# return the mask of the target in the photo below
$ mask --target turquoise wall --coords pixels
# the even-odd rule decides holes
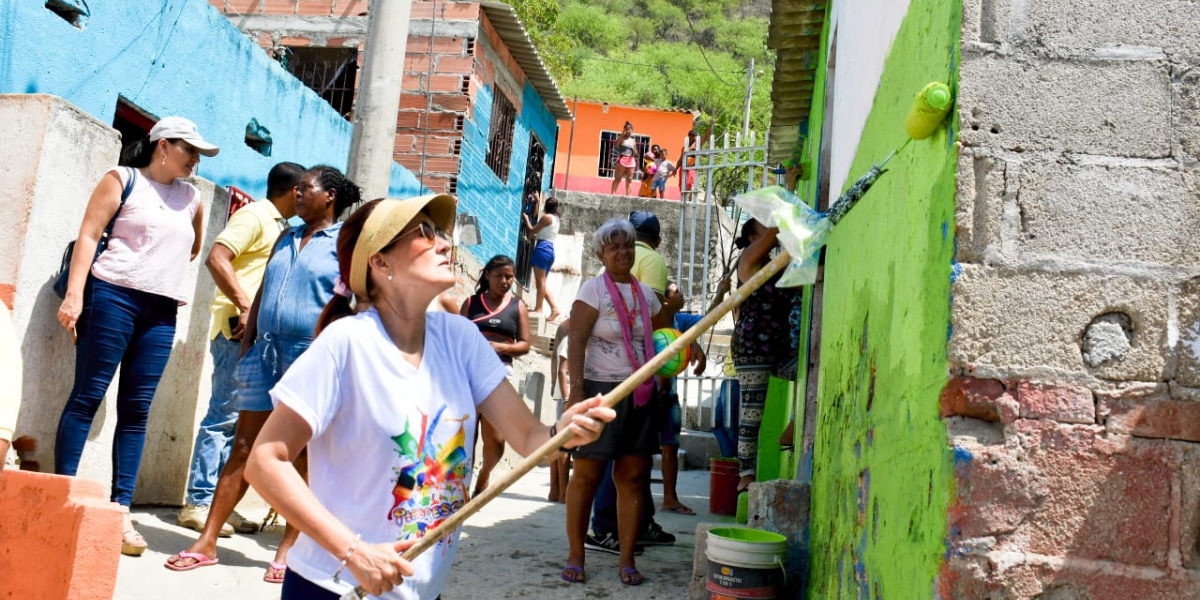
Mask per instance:
[[[204,0],[153,0],[91,1],[91,17],[81,31],[44,7],[43,0],[0,0],[0,93],[42,93],[61,97],[102,121],[111,124],[119,95],[158,118],[178,114],[196,122],[205,138],[222,147],[219,156],[202,160],[197,174],[222,185],[232,185],[260,197],[265,193],[265,175],[276,162],[291,161],[307,166],[325,163],[345,170],[353,126],[277,63]],[[265,157],[244,145],[245,127],[252,117],[271,131],[273,140],[272,157]],[[416,195],[424,190],[412,174],[393,163],[389,195],[401,197]]]
[[[535,133],[547,151],[542,181],[542,191],[548,191],[552,182],[553,167],[557,138],[557,122],[531,84],[526,80],[519,103],[514,99],[514,106],[519,106],[508,173],[502,180],[485,163],[495,90],[494,84],[484,85],[477,91],[470,116],[465,122],[458,183],[459,211],[477,216],[482,244],[466,248],[481,263],[500,253],[516,258],[522,196],[531,135]]]

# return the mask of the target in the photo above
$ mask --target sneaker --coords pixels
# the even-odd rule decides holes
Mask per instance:
[[[253,534],[258,532],[260,527],[259,523],[247,519],[235,510],[225,522],[232,527],[236,532],[242,534]]]
[[[585,549],[604,552],[616,555],[620,555],[620,546],[618,537],[612,533],[606,533],[597,535],[589,531],[585,537],[585,541],[584,545]],[[644,548],[640,545],[635,546],[634,555],[639,556],[643,554]]]
[[[652,521],[649,526],[637,539],[637,544],[643,546],[669,546],[675,544],[676,538],[673,534],[665,532],[660,525]]]
[[[186,505],[180,512],[177,518],[177,524],[194,530],[202,533],[209,514],[209,506]],[[227,523],[223,523],[218,537],[231,537],[235,531],[233,526]]]

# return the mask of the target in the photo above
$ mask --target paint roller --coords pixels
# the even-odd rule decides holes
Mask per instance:
[[[926,85],[915,97],[905,120],[905,128],[907,133],[912,139],[921,140],[929,138],[939,128],[952,106],[953,96],[948,86],[940,82],[933,82]]]

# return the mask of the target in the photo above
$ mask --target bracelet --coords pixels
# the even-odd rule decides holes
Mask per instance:
[[[354,539],[347,552],[345,558],[340,561],[339,567],[332,577],[332,580],[336,583],[340,583],[340,575],[355,551],[357,545],[361,538],[361,534],[356,534]]]

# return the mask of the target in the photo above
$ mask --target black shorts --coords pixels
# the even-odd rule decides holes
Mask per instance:
[[[616,418],[605,426],[600,436],[595,442],[577,448],[572,451],[573,457],[585,459],[610,460],[623,455],[639,455],[650,456],[660,453],[659,435],[662,425],[662,412],[657,406],[657,398],[641,407],[635,407],[631,397],[627,397],[614,407]],[[591,398],[599,394],[605,394],[618,386],[620,382],[598,382],[585,379],[583,387],[585,398]]]

